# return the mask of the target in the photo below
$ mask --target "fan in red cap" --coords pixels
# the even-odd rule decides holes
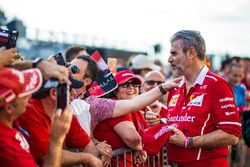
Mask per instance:
[[[115,81],[116,81],[118,85],[124,84],[125,83],[131,79],[135,80],[138,84],[141,84],[142,82],[139,77],[138,77],[132,72],[128,70],[124,70],[119,72],[115,75]]]
[[[30,69],[22,71],[20,71],[10,68],[0,68],[0,107],[6,105],[4,104],[9,103],[18,97],[23,97],[27,95],[31,94],[38,90],[42,84],[42,76],[40,70],[36,69]]]

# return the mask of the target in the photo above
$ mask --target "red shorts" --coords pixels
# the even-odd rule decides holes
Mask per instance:
[[[203,160],[195,161],[187,163],[178,163],[178,167],[207,167],[205,166],[210,167],[230,167],[230,166],[227,159],[225,158],[214,158],[216,159],[211,159]]]

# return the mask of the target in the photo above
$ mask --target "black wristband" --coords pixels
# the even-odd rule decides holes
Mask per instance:
[[[162,84],[161,84],[158,86],[160,91],[164,96],[167,92],[163,87]]]
[[[188,148],[193,148],[194,147],[193,138],[194,137],[190,137],[188,141]]]
[[[45,59],[41,58],[36,58],[36,59],[32,61],[32,66],[33,68],[37,68],[38,64]]]

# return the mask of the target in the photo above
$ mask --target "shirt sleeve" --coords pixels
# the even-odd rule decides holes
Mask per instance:
[[[129,121],[133,122],[133,120],[131,116],[131,114],[126,114],[126,115],[115,118],[109,119],[107,119],[107,124],[112,127],[116,126],[117,124],[123,121]]]
[[[97,124],[103,120],[107,119],[108,118],[112,118],[115,106],[115,101],[111,99],[102,98],[98,98],[91,96],[86,99],[86,102],[90,104],[90,111],[92,119],[91,122],[92,129],[94,129]]]
[[[239,113],[236,107],[234,96],[233,92],[229,85],[224,80],[220,79],[216,83],[212,85],[209,94],[209,98],[211,101],[210,105],[212,112],[211,111],[212,117],[213,119],[218,128],[230,134],[240,137],[241,133],[241,125],[240,120]]]

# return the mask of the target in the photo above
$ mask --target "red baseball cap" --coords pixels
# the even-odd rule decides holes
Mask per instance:
[[[169,125],[165,124],[159,124],[151,127],[147,128],[142,136],[143,148],[147,153],[149,156],[153,156],[157,154],[167,142],[170,136],[174,134],[174,132],[169,129]],[[180,126],[179,126],[175,124],[170,126],[174,126],[179,129],[180,129]]]
[[[8,103],[19,97],[23,97],[31,94],[38,90],[42,84],[42,75],[39,69],[30,69],[21,71],[11,68],[0,68],[0,106],[3,106]]]
[[[137,84],[141,84],[142,82],[139,77],[138,77],[132,72],[128,70],[122,70],[124,71],[119,71],[115,76],[115,81],[116,81],[118,85],[123,84],[127,82],[132,79],[136,81],[137,82],[139,83]]]

